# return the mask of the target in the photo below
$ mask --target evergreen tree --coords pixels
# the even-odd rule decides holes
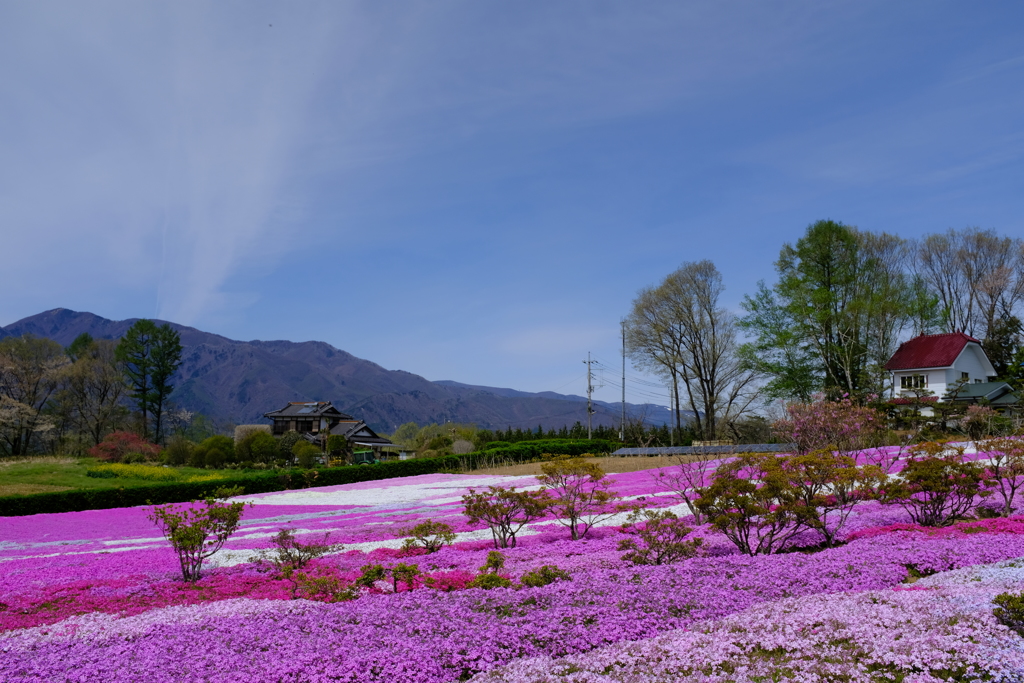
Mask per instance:
[[[132,325],[118,344],[116,352],[117,359],[122,363],[129,388],[129,395],[134,400],[141,415],[142,436],[149,439],[149,422],[152,417],[154,424],[153,434],[156,441],[161,438],[164,405],[173,388],[170,379],[180,363],[182,349],[179,334],[166,324],[158,327],[152,320],[142,319]]]

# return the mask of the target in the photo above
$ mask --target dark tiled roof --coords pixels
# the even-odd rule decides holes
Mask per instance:
[[[974,401],[982,398],[992,401],[1012,392],[1012,388],[1008,383],[999,381],[990,382],[966,384],[957,392],[954,400],[959,401]]]
[[[979,340],[962,333],[954,333],[934,335],[921,335],[901,344],[899,348],[885,366],[887,370],[905,370],[909,369],[947,367],[952,365],[967,344],[971,342],[981,344]]]
[[[270,418],[291,417],[306,418],[318,417],[328,415],[345,419],[351,419],[351,417],[339,411],[333,406],[331,402],[292,402],[287,404],[284,408],[263,414],[265,417]]]
[[[378,435],[362,420],[355,420],[351,421],[341,421],[330,430],[331,435],[339,435],[344,437],[351,442],[364,444],[385,445],[394,445],[391,441]]]

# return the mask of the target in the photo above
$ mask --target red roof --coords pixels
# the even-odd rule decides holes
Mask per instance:
[[[963,333],[955,333],[932,335],[921,335],[901,344],[890,360],[885,365],[886,370],[902,370],[922,368],[950,367],[969,342],[980,344],[979,340]]]

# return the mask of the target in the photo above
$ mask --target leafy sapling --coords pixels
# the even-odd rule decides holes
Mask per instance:
[[[551,492],[553,499],[551,508],[560,523],[569,528],[572,541],[584,538],[594,525],[616,513],[610,504],[619,496],[608,490],[610,483],[600,465],[578,458],[560,457],[541,464],[542,474],[536,478]]]
[[[292,583],[291,595],[293,599],[297,597],[300,584],[299,578],[306,566],[313,560],[335,550],[338,545],[329,543],[329,534],[325,534],[322,540],[305,543],[295,539],[295,529],[283,528],[271,539],[275,549],[269,554],[265,553],[261,559],[271,565],[280,577]]]
[[[390,571],[394,592],[398,593],[400,584],[405,584],[407,590],[414,590],[416,578],[421,575],[421,571],[417,565],[399,563],[390,568]]]
[[[469,494],[462,496],[464,511],[470,524],[484,523],[490,528],[495,549],[516,547],[517,535],[525,525],[542,517],[553,501],[545,491],[518,491],[513,487],[489,486],[486,491],[478,492],[471,488]]]
[[[472,581],[467,586],[471,588],[480,588],[488,590],[500,587],[506,588],[512,586],[512,581],[508,578],[499,573],[503,569],[506,559],[503,554],[497,551],[490,551],[484,565],[480,567],[480,574]]]
[[[183,581],[193,583],[200,578],[203,562],[221,549],[226,541],[239,526],[241,516],[246,504],[242,502],[228,502],[224,500],[243,492],[240,487],[229,489],[220,489],[211,497],[199,503],[195,501],[185,505],[169,505],[155,506],[148,516],[162,531],[178,555]]]
[[[400,530],[400,536],[407,538],[402,547],[403,550],[423,549],[429,554],[439,551],[446,545],[452,544],[456,537],[452,527],[444,523],[428,520],[414,526]]]
[[[703,538],[686,539],[693,529],[684,524],[675,514],[667,510],[638,509],[631,513],[622,528],[623,532],[632,536],[619,542],[618,550],[627,552],[622,556],[623,560],[639,565],[658,565],[672,563],[695,556],[703,544]]]
[[[965,516],[975,504],[976,496],[987,497],[993,493],[987,488],[988,475],[979,464],[964,461],[962,447],[949,447],[944,444],[923,444],[917,447],[916,457],[909,459],[900,473],[900,478],[888,484],[882,497],[883,502],[900,505],[917,525],[936,527],[950,525],[957,519]]]
[[[571,581],[571,575],[567,572],[554,565],[544,565],[539,568],[523,575],[520,580],[523,586],[530,587],[540,587],[548,585],[557,581]]]

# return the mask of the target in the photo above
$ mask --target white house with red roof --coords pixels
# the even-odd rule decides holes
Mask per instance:
[[[892,373],[893,398],[917,396],[920,390],[926,390],[939,401],[953,388],[965,388],[969,385],[989,383],[996,373],[981,345],[981,341],[962,332],[919,336],[902,343],[884,368]]]

